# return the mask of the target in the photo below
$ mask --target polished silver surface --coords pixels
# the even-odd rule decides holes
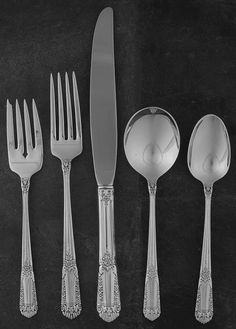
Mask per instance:
[[[178,127],[172,116],[166,111],[157,107],[147,107],[135,113],[128,122],[124,135],[124,147],[126,156],[131,166],[139,173],[147,179],[150,199],[149,228],[147,266],[145,284],[143,312],[145,317],[152,321],[159,317],[161,312],[159,281],[157,267],[156,234],[155,202],[157,185],[157,180],[172,167],[178,155],[180,146],[180,137]]]
[[[70,319],[73,319],[79,315],[82,309],[81,304],[78,270],[77,268],[74,241],[71,206],[70,185],[70,177],[71,163],[74,158],[81,154],[82,150],[82,134],[80,108],[77,84],[75,74],[73,71],[72,76],[73,101],[71,100],[69,78],[67,73],[65,73],[65,80],[66,110],[64,112],[62,85],[60,73],[57,74],[57,103],[56,100],[53,76],[50,77],[50,108],[51,130],[51,150],[52,154],[61,160],[64,186],[64,225],[63,248],[62,288],[61,297],[61,310],[64,316]],[[66,111],[67,119],[67,127],[65,124],[64,115]],[[73,120],[75,121],[73,125]]]
[[[105,186],[113,184],[116,166],[117,148],[117,126],[116,103],[115,74],[114,60],[113,19],[113,9],[108,7],[103,10],[100,14],[97,21],[94,33],[92,49],[90,88],[90,120],[93,158],[95,174],[98,185]]]
[[[21,180],[23,210],[22,223],[22,255],[21,274],[20,297],[20,311],[25,317],[29,318],[36,314],[38,309],[34,275],[32,258],[29,221],[28,199],[28,195],[30,184],[30,180],[32,175],[41,169],[43,160],[43,148],[41,128],[37,110],[34,100],[32,102],[33,121],[34,145],[32,141],[32,132],[28,108],[26,101],[24,99],[24,121],[23,126],[21,116],[19,102],[16,99],[15,112],[16,122],[14,126],[13,108],[9,101],[7,101],[7,143],[9,164],[12,171],[19,175]]]
[[[116,97],[115,80],[113,26],[113,12],[112,8],[106,7],[100,14],[97,21],[94,33],[92,51],[90,89],[90,122],[94,169],[98,187],[99,219],[99,266],[98,281],[97,304],[97,310],[101,318],[107,322],[111,322],[119,316],[120,308],[120,298],[115,255],[114,222],[114,195],[113,182],[116,168],[117,146],[117,132]]]
[[[205,219],[201,263],[195,312],[195,316],[198,321],[202,323],[207,323],[213,318],[213,300],[212,285],[211,262],[211,201],[213,186],[214,183],[225,175],[229,169],[231,156],[231,151],[229,138],[227,130],[222,120],[215,115],[209,114],[200,119],[196,125],[192,133],[189,144],[187,160],[189,169],[193,176],[202,182],[204,188],[205,198]]]

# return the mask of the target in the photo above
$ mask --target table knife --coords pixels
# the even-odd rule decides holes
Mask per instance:
[[[119,316],[120,308],[120,297],[115,256],[114,223],[114,192],[113,183],[116,169],[117,147],[117,124],[116,101],[114,52],[113,11],[111,7],[107,7],[99,15],[96,25],[93,38],[90,83],[90,119],[91,137],[94,169],[98,187],[99,221],[99,267],[98,280],[97,303],[97,310],[101,318],[109,323],[114,320]]]

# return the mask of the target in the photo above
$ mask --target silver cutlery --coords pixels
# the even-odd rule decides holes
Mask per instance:
[[[64,316],[70,319],[77,317],[81,311],[81,302],[78,271],[76,261],[73,230],[71,204],[70,187],[70,179],[71,161],[82,152],[82,134],[80,108],[77,84],[75,74],[73,71],[72,77],[73,103],[71,99],[69,78],[67,73],[65,73],[65,86],[66,110],[64,112],[62,85],[60,73],[57,74],[57,104],[56,101],[53,76],[50,77],[50,108],[51,130],[51,151],[53,155],[61,160],[64,188],[64,225],[63,248],[62,288],[61,297],[61,310]],[[65,113],[66,112],[66,121],[64,117]],[[73,120],[75,121],[73,126]]]
[[[198,321],[202,323],[207,323],[213,318],[213,300],[212,285],[211,262],[211,202],[213,187],[214,183],[225,175],[229,169],[231,156],[230,142],[226,127],[221,119],[215,115],[210,114],[205,116],[198,121],[192,133],[189,144],[187,160],[189,169],[193,176],[202,182],[205,195],[205,219],[203,240],[200,273],[198,285],[197,297],[195,311],[195,316]]]
[[[129,121],[126,127],[124,135],[124,147],[126,156],[129,163],[135,170],[147,179],[150,200],[149,217],[149,230],[148,245],[147,264],[144,295],[143,313],[146,318],[152,321],[159,317],[161,313],[159,280],[157,267],[156,232],[155,204],[157,184],[157,180],[172,167],[178,155],[180,146],[180,137],[178,127],[173,117],[166,111],[157,107],[147,107],[135,113]]]
[[[30,120],[27,103],[24,99],[24,122],[22,126],[22,122],[19,104],[17,100],[15,106],[15,117],[13,114],[13,107],[7,99],[7,139],[8,157],[10,168],[11,170],[20,176],[22,193],[23,216],[22,217],[22,257],[21,272],[20,295],[20,311],[25,317],[29,318],[35,315],[38,309],[35,282],[32,259],[29,221],[28,196],[31,176],[41,169],[43,160],[43,146],[41,129],[36,105],[34,99],[32,103],[34,140],[34,144],[32,141],[32,133]],[[15,126],[13,117],[16,118]]]
[[[91,66],[90,93],[90,115],[91,135],[94,169],[98,187],[99,219],[99,266],[98,281],[97,304],[97,310],[101,318],[108,322],[112,321],[118,317],[121,308],[115,254],[114,225],[114,193],[113,182],[115,174],[117,153],[117,126],[116,103],[114,56],[113,23],[113,10],[108,7],[101,12],[98,18],[95,29],[93,40]]]

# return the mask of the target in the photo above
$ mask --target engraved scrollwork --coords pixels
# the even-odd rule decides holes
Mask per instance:
[[[73,271],[75,269],[76,265],[76,261],[71,254],[72,253],[67,252],[63,261],[63,265],[65,270],[68,271]]]
[[[22,267],[21,277],[20,296],[20,312],[25,316],[29,318],[36,314],[38,309],[37,302],[35,283],[32,265],[28,258],[24,263]],[[27,303],[25,300],[25,295],[31,296]]]
[[[143,312],[145,317],[152,321],[159,317],[161,313],[160,304],[160,299],[159,282],[157,270],[156,266],[149,266],[147,269],[145,284],[144,301]],[[154,304],[151,303],[151,300],[153,300],[152,296],[155,292],[156,298],[153,299],[157,302]]]
[[[113,197],[113,189],[109,188],[100,188],[98,189],[99,193],[99,196],[101,201],[104,202],[105,206],[106,206],[112,201]]]
[[[62,160],[61,162],[62,166],[62,170],[65,175],[66,173],[66,175],[70,173],[71,167],[71,161],[67,160]]]
[[[114,256],[113,258],[110,253],[107,251],[106,251],[103,256],[101,261],[100,264],[103,268],[104,270],[109,271],[115,264]]]
[[[203,324],[208,322],[212,319],[213,315],[213,296],[211,282],[211,274],[208,268],[204,268],[201,272],[200,277],[196,303],[195,314],[196,319]],[[201,291],[203,287],[203,285],[205,289],[207,286],[209,290],[208,295],[208,300],[206,309],[202,309],[201,302]]]
[[[23,265],[22,270],[22,276],[25,277],[32,276],[33,272],[33,269],[30,261],[28,260],[26,260]]]
[[[98,277],[98,281],[97,304],[97,310],[101,318],[107,322],[111,322],[119,316],[120,308],[121,310],[119,287],[118,282],[117,271],[114,257],[107,251],[106,251],[100,261],[99,272]],[[104,288],[106,277],[109,274],[113,284],[113,298],[111,307],[104,304]]]
[[[202,282],[207,283],[209,280],[210,282],[211,276],[211,274],[209,270],[207,269],[209,268],[205,268],[201,271],[200,278],[200,283],[204,283]]]
[[[153,115],[154,114],[157,112],[158,108],[154,107],[150,107],[150,111]]]
[[[28,193],[30,185],[30,179],[28,178],[21,178],[21,188],[23,193]]]
[[[213,186],[204,186],[204,192],[206,197],[211,197],[212,195],[213,190]]]
[[[73,319],[79,315],[82,309],[81,305],[81,301],[79,284],[78,269],[77,271],[76,261],[73,257],[69,252],[67,252],[64,259],[63,263],[62,284],[61,310],[64,316],[65,316],[70,319]],[[69,283],[70,285],[72,281],[72,285],[74,288],[72,292],[73,294],[70,302],[68,303],[67,299],[67,294],[70,289],[69,288]]]
[[[149,193],[152,195],[156,195],[157,186],[156,183],[149,183],[148,185]]]

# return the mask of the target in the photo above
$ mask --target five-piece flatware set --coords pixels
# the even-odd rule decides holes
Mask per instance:
[[[112,8],[105,8],[98,17],[93,38],[90,83],[90,120],[92,151],[94,170],[98,188],[99,248],[99,266],[97,290],[97,312],[102,319],[108,322],[115,320],[119,315],[121,308],[118,274],[116,262],[114,225],[114,190],[113,183],[116,169],[117,151],[117,121],[114,46],[113,13]],[[180,150],[180,133],[176,121],[167,111],[155,106],[150,106],[138,111],[129,119],[124,134],[124,151],[129,164],[147,180],[150,201],[149,214],[149,229],[146,274],[144,288],[143,315],[152,322],[161,315],[161,290],[158,278],[155,206],[158,179],[174,165]],[[61,292],[61,310],[63,315],[70,319],[76,318],[82,310],[78,269],[76,259],[73,229],[70,189],[70,174],[72,160],[81,154],[83,147],[79,94],[74,71],[70,77],[66,72],[63,78],[59,72],[56,77],[50,76],[50,127],[51,153],[61,161],[64,186],[64,217],[63,258]],[[195,311],[195,318],[202,323],[210,321],[213,315],[213,298],[211,266],[211,230],[210,226],[211,200],[213,184],[227,173],[230,165],[230,142],[226,127],[221,119],[215,115],[209,114],[200,119],[193,131],[190,139],[187,157],[187,164],[192,175],[203,183],[205,198],[205,220],[201,263]],[[7,100],[7,135],[8,157],[10,169],[20,176],[22,192],[23,213],[22,226],[22,263],[20,285],[20,313],[29,318],[36,314],[38,309],[30,239],[28,196],[31,176],[41,169],[43,161],[43,141],[38,113],[35,101],[32,101],[32,115],[33,119],[31,124],[28,106],[24,100],[24,118],[22,122],[20,106],[16,99],[15,107]]]

